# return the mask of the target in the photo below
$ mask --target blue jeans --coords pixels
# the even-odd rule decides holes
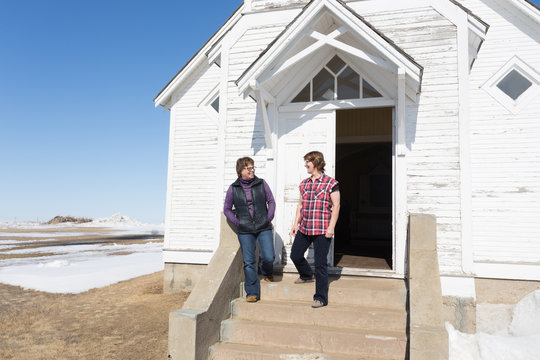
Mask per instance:
[[[291,250],[290,257],[298,271],[301,279],[307,280],[312,278],[313,272],[308,262],[304,256],[305,251],[309,248],[310,244],[313,243],[315,266],[315,272],[316,290],[313,299],[318,300],[327,306],[328,302],[328,280],[327,257],[331,242],[331,239],[326,238],[324,234],[318,235],[306,235],[298,231],[295,237]]]
[[[238,238],[240,243],[244,265],[244,272],[245,278],[244,285],[246,296],[256,296],[258,300],[260,297],[260,285],[256,267],[255,250],[257,241],[259,248],[259,255],[262,261],[260,261],[260,271],[263,276],[272,276],[273,274],[274,251],[273,236],[272,230],[265,230],[258,233],[238,234]]]

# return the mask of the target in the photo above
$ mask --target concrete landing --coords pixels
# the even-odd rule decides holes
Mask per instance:
[[[331,276],[329,283],[329,304],[340,305],[350,304],[370,307],[379,307],[395,309],[404,309],[407,301],[407,291],[404,280],[398,279],[353,276],[345,276],[337,277]],[[265,282],[261,282],[261,299],[274,299],[312,302],[315,289],[315,283],[294,284],[294,280],[298,279],[298,275],[290,274],[284,274],[281,276],[275,276],[275,282],[271,283]]]

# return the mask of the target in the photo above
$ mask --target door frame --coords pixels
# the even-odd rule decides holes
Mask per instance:
[[[283,148],[286,144],[280,126],[284,120],[291,117],[296,118],[307,117],[306,121],[314,118],[319,115],[327,115],[332,118],[324,132],[327,138],[325,149],[317,149],[316,146],[311,146],[305,142],[308,137],[303,137],[298,139],[298,143],[302,150],[301,150],[297,160],[306,153],[313,150],[320,150],[324,154],[327,165],[325,173],[331,176],[335,174],[335,110],[326,111],[309,112],[301,111],[290,111],[280,112],[277,117],[277,149],[276,153],[277,163],[275,167],[276,175],[276,226],[275,243],[277,259],[278,264],[284,264],[282,256],[287,256],[287,264],[284,268],[284,271],[296,271],[296,270],[289,258],[290,253],[287,250],[284,254],[284,249],[289,249],[293,239],[288,235],[294,219],[294,215],[289,208],[291,206],[286,204],[285,199],[287,197],[286,162],[294,161],[288,156],[284,152]],[[297,188],[301,180],[308,178],[301,161],[295,166],[302,174],[294,185]],[[334,241],[332,240],[328,256],[329,265],[334,263]],[[292,208],[296,209],[297,200]]]
[[[407,226],[407,189],[406,158],[403,151],[399,149],[400,144],[398,132],[405,130],[400,128],[396,117],[398,104],[385,104],[381,107],[393,106],[392,115],[392,270],[341,268],[334,266],[329,266],[329,273],[348,275],[353,275],[387,277],[404,278],[406,274],[405,266],[406,262]],[[283,223],[284,199],[284,177],[279,175],[283,168],[283,162],[288,160],[282,158],[283,134],[280,134],[279,123],[285,114],[298,113],[298,117],[309,112],[327,112],[331,111],[334,113],[332,131],[329,135],[329,146],[332,150],[324,157],[332,157],[332,170],[327,169],[327,173],[331,175],[335,174],[336,122],[335,112],[341,108],[325,110],[321,109],[299,109],[293,112],[290,108],[285,111],[277,111],[276,121],[278,138],[276,156],[277,163],[275,168],[276,174],[277,197],[276,206],[276,232],[280,232],[279,236],[282,240],[282,244],[289,240],[289,236],[283,232],[291,225]],[[296,271],[291,261],[287,258],[287,263],[283,268],[283,272]],[[288,256],[282,253],[283,249],[276,245],[276,254]],[[333,245],[330,250],[333,265]]]

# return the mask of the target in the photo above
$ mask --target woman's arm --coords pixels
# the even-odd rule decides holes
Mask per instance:
[[[268,209],[267,214],[268,218],[268,222],[272,221],[274,217],[276,205],[275,202],[272,192],[269,186],[266,182],[264,179],[263,182],[266,196],[267,208]]]
[[[325,234],[326,238],[332,238],[334,234],[335,226],[337,222],[339,214],[340,206],[340,193],[338,189],[337,191],[333,191],[330,195],[331,200],[332,204],[332,211],[329,225],[327,229]]]
[[[230,186],[227,191],[224,203],[224,206],[223,211],[227,219],[236,226],[240,225],[239,224],[239,221],[232,210],[233,202],[233,195],[232,186]]]

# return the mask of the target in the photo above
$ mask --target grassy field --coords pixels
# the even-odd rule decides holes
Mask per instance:
[[[162,294],[163,271],[78,294],[54,294],[23,289],[19,287],[0,284],[0,359],[125,359],[150,360],[167,358],[168,315],[170,311],[180,308],[187,297],[187,293]]]
[[[171,311],[181,308],[188,294],[184,293],[163,294],[163,271],[75,294],[63,294],[35,291],[0,283],[0,359],[33,359],[86,359],[90,360],[103,359],[111,360],[116,359],[154,360],[167,358],[168,315]],[[132,234],[108,228],[63,227],[15,228],[0,228],[0,240],[5,245],[0,247],[0,265],[6,266],[10,261],[23,260],[33,263],[47,262],[56,254],[75,249],[78,244],[110,245],[143,244],[163,241],[163,235],[150,233]],[[127,255],[131,252],[109,252],[108,257]],[[92,253],[100,251],[97,246]],[[19,252],[12,253],[13,248]]]

